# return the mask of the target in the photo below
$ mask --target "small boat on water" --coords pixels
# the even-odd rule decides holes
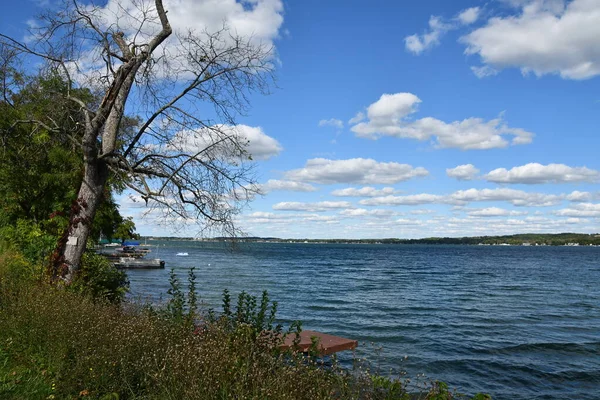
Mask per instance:
[[[175,255],[177,256],[186,256],[190,255],[186,252],[180,252]]]
[[[133,257],[122,257],[114,264],[117,269],[160,269],[165,268],[165,261],[158,259],[137,259]]]
[[[113,261],[116,261],[121,258],[124,257],[142,258],[152,251],[147,248],[143,248],[132,246],[123,246],[119,248],[113,248],[109,251],[103,250],[96,251],[100,254],[104,256]]]

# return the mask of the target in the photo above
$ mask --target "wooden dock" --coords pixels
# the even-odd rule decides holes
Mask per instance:
[[[341,337],[323,333],[309,330],[303,330],[300,334],[300,341],[297,347],[298,350],[304,352],[308,352],[313,342],[312,339],[315,338],[318,342],[317,350],[320,355],[329,355],[341,351],[355,349],[358,345],[358,341]],[[285,350],[292,348],[296,335],[292,333],[286,336],[284,343],[280,345],[280,349]]]

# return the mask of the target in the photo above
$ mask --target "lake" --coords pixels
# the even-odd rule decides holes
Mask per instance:
[[[382,370],[406,371],[413,378],[418,374],[447,382],[450,386],[470,394],[481,391],[492,394],[494,399],[600,399],[600,247],[547,247],[420,245],[357,245],[260,243],[241,244],[234,250],[223,244],[185,241],[153,242],[155,246],[149,257],[160,257],[166,261],[167,269],[129,271],[132,297],[150,297],[154,301],[166,295],[169,271],[172,267],[184,281],[190,268],[195,266],[200,297],[207,305],[220,311],[222,290],[228,288],[234,295],[243,290],[259,296],[264,289],[279,303],[278,316],[285,321],[301,319],[304,328],[360,340],[360,348]],[[352,354],[341,355],[342,362],[348,362]],[[188,252],[188,257],[175,256],[179,252]]]

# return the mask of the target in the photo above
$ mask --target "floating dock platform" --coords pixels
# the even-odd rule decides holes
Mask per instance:
[[[358,345],[358,341],[341,337],[323,333],[310,330],[303,330],[300,334],[300,341],[297,346],[298,351],[308,352],[312,345],[314,337],[318,343],[317,350],[320,355],[330,355],[334,353],[346,350],[354,350]],[[285,350],[290,349],[293,347],[296,336],[294,333],[289,333],[286,337],[283,344],[280,345],[280,349]]]

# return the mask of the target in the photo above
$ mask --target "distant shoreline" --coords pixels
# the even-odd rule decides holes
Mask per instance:
[[[600,234],[581,234],[575,233],[541,234],[530,233],[532,234],[520,234],[501,236],[481,236],[453,238],[449,237],[435,237],[416,239],[387,238],[383,239],[301,239],[266,237],[238,237],[234,238],[228,237],[201,238],[183,237],[164,237],[150,236],[142,238],[148,240],[218,242],[261,243],[291,243],[314,244],[446,244],[469,245],[512,246],[600,246]]]

